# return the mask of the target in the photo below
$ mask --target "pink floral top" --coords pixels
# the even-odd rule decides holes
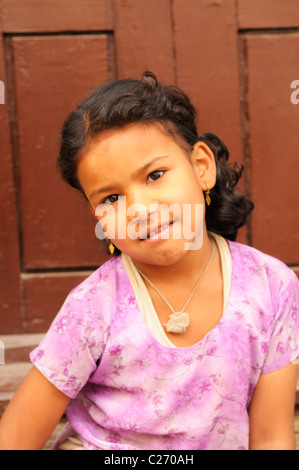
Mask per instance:
[[[58,389],[72,399],[66,411],[71,426],[82,439],[85,447],[91,449],[185,449],[189,450],[248,449],[249,426],[248,408],[260,374],[270,372],[285,366],[299,356],[298,281],[293,272],[281,262],[250,247],[229,241],[233,267],[233,271],[229,301],[221,321],[202,340],[190,347],[173,348],[162,345],[153,337],[141,314],[120,257],[111,259],[71,292],[39,347],[31,353],[31,361]]]

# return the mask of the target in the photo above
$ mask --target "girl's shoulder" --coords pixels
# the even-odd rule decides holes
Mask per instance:
[[[71,290],[68,297],[77,300],[90,300],[97,297],[104,292],[102,291],[113,290],[117,282],[123,271],[123,266],[121,261],[121,257],[114,257],[104,263],[97,269],[79,284]]]
[[[111,318],[114,304],[115,290],[123,271],[121,259],[113,258],[101,266],[70,292],[38,348],[31,352],[30,357],[33,363],[47,378],[56,387],[71,398],[75,398],[90,376],[97,369],[97,362],[103,353],[109,334]]]
[[[298,279],[294,271],[287,266],[284,262],[273,256],[265,253],[251,246],[232,241],[228,241],[230,252],[232,257],[233,273],[239,276],[244,276],[249,282],[249,279],[256,280],[266,283],[269,287],[282,289],[288,286],[295,289],[298,289]]]

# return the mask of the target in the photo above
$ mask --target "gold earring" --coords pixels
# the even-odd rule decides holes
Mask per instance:
[[[115,246],[113,244],[109,239],[110,238],[106,237],[106,241],[108,242],[108,249],[110,254],[113,255],[115,250]]]
[[[109,252],[112,256],[114,254],[115,248],[112,242],[110,241],[109,245],[108,249],[109,247]]]
[[[211,204],[210,191],[209,185],[206,182],[207,189],[205,193],[205,197],[207,206],[209,206]]]

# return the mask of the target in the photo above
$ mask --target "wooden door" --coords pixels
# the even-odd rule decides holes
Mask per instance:
[[[241,189],[252,197],[256,206],[251,223],[240,232],[239,240],[280,258],[295,269],[299,264],[298,241],[298,187],[299,107],[291,97],[295,91],[290,85],[299,78],[299,0],[153,0],[0,0],[1,15],[0,32],[0,82],[5,93],[0,109],[0,334],[42,332],[46,330],[68,292],[107,258],[102,246],[95,236],[95,223],[82,196],[64,184],[56,170],[55,164],[59,146],[59,132],[65,116],[91,89],[111,79],[128,77],[139,78],[145,69],[153,70],[161,81],[178,84],[190,95],[199,112],[199,132],[214,131],[227,143],[233,160],[245,163],[247,169]]]

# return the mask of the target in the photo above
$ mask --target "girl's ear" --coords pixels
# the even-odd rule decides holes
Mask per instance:
[[[198,141],[194,146],[191,155],[191,162],[197,175],[198,179],[203,191],[207,190],[207,184],[210,188],[210,189],[214,187],[216,183],[216,164],[214,154],[208,145],[201,141]]]

